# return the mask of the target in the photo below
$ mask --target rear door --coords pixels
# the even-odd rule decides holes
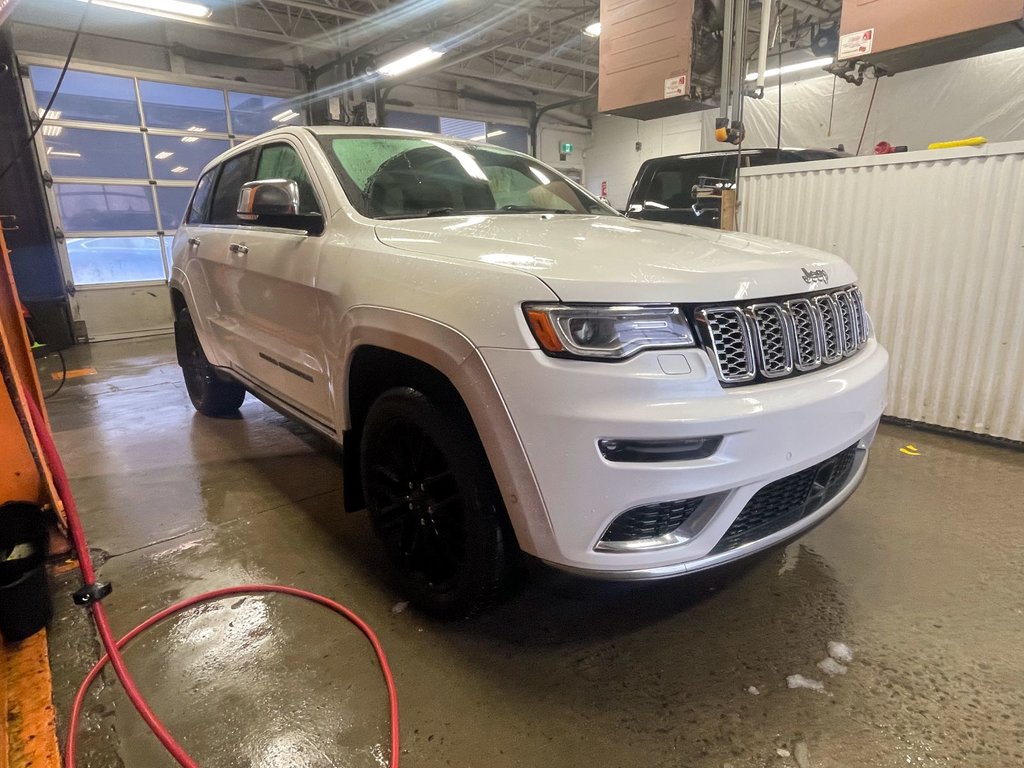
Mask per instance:
[[[237,281],[232,283],[238,332],[245,338],[238,348],[237,367],[245,376],[327,426],[331,426],[329,393],[323,344],[319,334],[319,316],[315,282],[324,236],[310,234],[299,228],[260,226],[236,227],[227,244],[230,262],[237,267]],[[257,180],[282,179],[295,181],[299,187],[300,213],[325,213],[323,192],[307,169],[309,165],[300,145],[284,138],[260,147],[252,176]]]

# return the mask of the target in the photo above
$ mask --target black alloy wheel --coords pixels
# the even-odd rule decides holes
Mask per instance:
[[[441,408],[415,389],[401,388],[385,392],[372,406],[364,426],[361,457],[363,487],[373,526],[398,572],[409,598],[421,609],[443,618],[464,618],[486,608],[508,582],[515,553],[514,539],[482,447],[468,419],[456,407]]]

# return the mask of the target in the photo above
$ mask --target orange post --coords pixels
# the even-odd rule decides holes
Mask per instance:
[[[60,768],[60,757],[57,744],[45,629],[20,642],[0,646],[0,768]],[[62,510],[32,424],[24,424],[5,387],[0,387],[0,503],[13,500],[28,501],[43,505],[51,504],[63,518]],[[30,396],[39,403],[45,416],[42,394],[14,280],[5,239],[0,228],[0,353],[6,357],[21,404]]]
[[[34,430],[27,424],[31,440],[26,440],[26,428],[4,388],[0,397],[0,503],[12,500],[30,501],[42,505],[51,504],[62,514],[48,469],[40,458],[42,454]],[[13,372],[17,390],[22,403],[27,395],[42,405],[43,397],[11,268],[9,254],[3,234],[0,229],[0,328],[0,344]]]

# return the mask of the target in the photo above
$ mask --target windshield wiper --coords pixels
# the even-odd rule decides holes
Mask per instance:
[[[573,214],[578,212],[567,209],[556,209],[541,207],[508,204],[503,206],[495,212],[524,213],[543,213],[566,214]]]
[[[418,218],[444,216],[456,214],[456,210],[452,207],[441,207],[418,211],[411,211],[406,213],[376,216],[374,218],[386,220],[413,219]],[[466,212],[457,212],[461,214]]]

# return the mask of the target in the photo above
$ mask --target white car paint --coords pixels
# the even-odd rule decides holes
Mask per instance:
[[[854,444],[869,447],[884,404],[888,357],[874,340],[838,364],[795,377],[731,388],[722,387],[703,348],[646,351],[619,363],[550,358],[540,349],[523,316],[523,302],[690,303],[733,301],[806,294],[856,281],[855,273],[840,258],[815,250],[749,235],[591,215],[481,214],[398,220],[368,219],[349,200],[313,134],[416,134],[365,128],[285,128],[251,140],[216,159],[208,168],[259,144],[287,142],[299,150],[325,216],[325,233],[317,237],[256,226],[182,225],[174,239],[171,286],[185,295],[208,359],[338,442],[350,425],[348,367],[354,350],[370,343],[417,357],[446,375],[465,401],[491,463],[521,549],[552,564],[596,576],[651,578],[673,575],[738,557],[805,530],[837,507],[860,481],[866,449],[853,479],[834,503],[774,536],[721,558],[710,552],[753,494],[766,484],[813,465]],[[638,505],[708,494],[720,494],[716,509],[697,534],[684,543],[643,551],[602,551],[596,544],[615,516]],[[596,448],[599,438],[655,439],[723,435],[720,450],[704,460],[644,464],[608,462]],[[248,248],[242,257],[228,250],[230,242]]]

